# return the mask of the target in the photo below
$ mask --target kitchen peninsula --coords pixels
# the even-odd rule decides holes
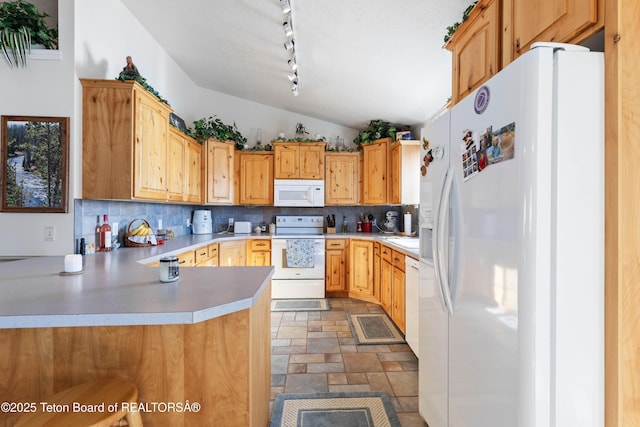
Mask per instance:
[[[177,239],[162,246],[143,248],[124,248],[112,252],[86,256],[83,274],[62,276],[63,257],[43,257],[0,263],[0,343],[0,365],[5,373],[0,381],[0,395],[8,402],[40,402],[65,388],[93,379],[116,377],[127,379],[138,387],[140,404],[149,404],[141,415],[145,425],[267,425],[269,417],[270,371],[270,308],[272,267],[181,268],[178,282],[160,283],[158,269],[144,265],[168,252],[201,244],[207,240],[196,235],[184,240]],[[20,413],[0,412],[0,425],[13,425]],[[172,404],[190,402],[189,411],[170,410]]]

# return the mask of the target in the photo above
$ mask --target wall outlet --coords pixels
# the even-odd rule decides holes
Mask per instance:
[[[191,225],[191,219],[189,218],[187,218],[186,225],[188,227],[192,226]]]
[[[54,241],[55,239],[55,226],[45,226],[44,231],[44,240],[47,241]]]
[[[233,227],[234,223],[234,218],[229,218],[229,224],[228,222],[229,227]]]

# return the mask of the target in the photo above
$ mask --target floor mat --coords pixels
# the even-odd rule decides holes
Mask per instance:
[[[387,315],[383,313],[378,314],[349,314],[348,319],[352,332],[357,344],[396,344],[405,343],[404,337]]]
[[[271,312],[279,312],[284,311],[284,312],[307,311],[325,311],[330,309],[327,299],[318,298],[320,299],[282,299],[272,300],[271,307]]]
[[[280,394],[275,397],[270,427],[318,427],[322,426],[377,427],[400,427],[401,425],[386,392],[358,392],[356,393],[323,393],[301,394]]]

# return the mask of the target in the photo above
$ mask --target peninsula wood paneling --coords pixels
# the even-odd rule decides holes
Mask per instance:
[[[141,413],[144,426],[172,426],[195,425],[225,426],[267,426],[269,417],[270,375],[270,304],[271,288],[267,285],[252,308],[198,323],[186,325],[112,326],[94,327],[0,329],[0,368],[4,374],[0,378],[0,394],[2,401],[25,402],[39,402],[66,388],[91,380],[114,377],[129,380],[138,387],[140,404],[197,402],[202,406],[200,412],[154,411]],[[13,426],[19,414],[0,412],[0,426]]]

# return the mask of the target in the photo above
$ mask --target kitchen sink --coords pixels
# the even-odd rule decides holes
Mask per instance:
[[[408,249],[419,249],[419,238],[401,237],[389,237],[384,240],[388,242]]]

